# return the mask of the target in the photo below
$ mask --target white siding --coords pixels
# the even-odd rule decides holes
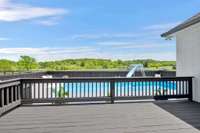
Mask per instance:
[[[193,76],[195,77],[193,83],[193,100],[199,102],[200,102],[200,23],[199,23],[197,24],[196,24],[176,33],[177,49],[177,57],[176,55],[177,61],[177,76]]]

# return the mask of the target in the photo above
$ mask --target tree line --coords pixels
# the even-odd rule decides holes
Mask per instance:
[[[18,61],[14,61],[6,59],[1,59],[0,62],[0,71],[27,71],[46,70],[54,71],[57,70],[94,70],[99,69],[97,70],[104,69],[126,69],[132,64],[143,64],[146,69],[161,69],[175,70],[176,68],[175,66],[176,62],[174,61],[161,61],[149,59],[139,60],[119,60],[99,59],[86,59],[88,58],[82,59],[69,59],[53,61],[46,61],[38,62],[35,58],[28,56],[21,56],[19,60]]]

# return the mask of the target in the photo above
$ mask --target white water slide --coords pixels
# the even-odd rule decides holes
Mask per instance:
[[[130,70],[126,76],[127,77],[129,78],[136,75],[134,74],[139,71],[142,73],[142,76],[145,76],[144,68],[143,64],[135,64],[130,66]]]

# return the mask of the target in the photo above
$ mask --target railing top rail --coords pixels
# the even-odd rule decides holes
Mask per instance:
[[[188,80],[194,78],[192,77],[163,77],[159,78],[151,77],[138,77],[134,78],[118,77],[83,77],[77,78],[78,77],[74,78],[26,78],[20,79],[24,82],[40,82],[44,81],[42,82],[64,81],[78,81],[76,82],[83,81],[149,81],[147,80],[152,81],[169,80]]]
[[[10,83],[11,82],[20,81],[22,79],[19,78],[15,78],[17,79],[4,80],[0,81],[0,85],[3,84]]]
[[[11,86],[19,85],[21,83],[20,79],[12,79],[10,80],[0,81],[0,89]]]

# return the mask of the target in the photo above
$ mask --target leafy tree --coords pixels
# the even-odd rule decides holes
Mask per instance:
[[[16,62],[4,59],[3,59],[1,60],[0,61],[0,71],[15,71],[16,69]]]
[[[176,65],[173,65],[172,68],[174,70],[176,70]]]
[[[38,68],[38,64],[36,60],[36,59],[33,58],[29,56],[21,56],[19,61],[17,63],[18,68],[21,70],[23,70],[28,71],[33,70]]]
[[[148,61],[144,61],[144,62],[143,64],[146,69],[148,66]]]

